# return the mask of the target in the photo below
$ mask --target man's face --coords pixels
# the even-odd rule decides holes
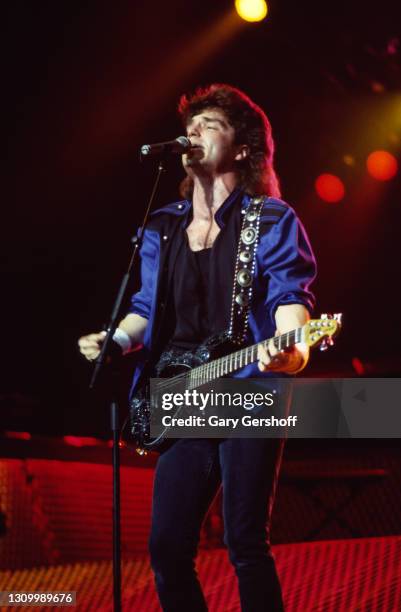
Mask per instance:
[[[234,128],[229,124],[224,112],[216,108],[209,108],[192,117],[187,125],[187,135],[190,139],[193,147],[189,152],[183,155],[183,165],[187,172],[191,176],[199,174],[214,176],[226,172],[234,170],[236,159],[241,159],[243,155],[244,145],[234,145],[235,133]]]

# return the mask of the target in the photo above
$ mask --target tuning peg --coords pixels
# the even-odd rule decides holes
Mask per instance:
[[[343,314],[341,313],[335,313],[333,317],[339,324],[340,326],[342,322],[342,318]]]
[[[328,343],[326,339],[323,339],[319,347],[320,351],[326,351],[329,347]]]

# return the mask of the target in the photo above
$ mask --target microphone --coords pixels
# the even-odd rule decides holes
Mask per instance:
[[[146,144],[142,146],[140,150],[142,155],[147,156],[165,154],[173,154],[171,153],[181,154],[189,150],[192,146],[190,141],[187,137],[183,136],[179,136],[174,140],[159,143],[151,144]]]

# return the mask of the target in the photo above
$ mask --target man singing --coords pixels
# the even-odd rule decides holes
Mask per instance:
[[[253,344],[302,326],[307,322],[315,301],[309,287],[315,275],[315,260],[305,231],[293,209],[280,199],[279,185],[273,166],[274,145],[269,122],[263,111],[242,92],[228,85],[215,84],[180,99],[179,112],[192,146],[182,157],[186,176],[181,185],[183,200],[155,211],[145,232],[141,253],[142,287],[133,297],[130,310],[117,329],[114,338],[125,354],[140,343],[144,345],[148,365],[156,362],[164,350],[191,351],[213,334],[228,329],[233,311],[233,283],[242,224],[254,196],[263,196],[259,219],[259,231],[246,326],[246,344]],[[158,593],[163,611],[205,611],[207,607],[195,570],[195,561],[202,522],[218,490],[222,485],[225,542],[237,575],[242,610],[248,612],[283,610],[281,590],[269,542],[269,527],[283,445],[280,439],[179,439],[159,456],[155,474],[150,552]],[[304,368],[308,360],[308,348],[301,343],[279,352],[271,341],[268,350],[259,349],[257,364],[249,364],[235,374],[242,377],[262,376],[264,372],[295,374]],[[83,336],[79,341],[80,350],[88,360],[97,359],[105,332]],[[134,388],[141,377],[143,363],[135,371]]]

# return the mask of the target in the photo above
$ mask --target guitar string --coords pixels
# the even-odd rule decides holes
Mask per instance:
[[[201,379],[204,371],[207,365],[214,364],[215,371],[223,370],[223,366],[224,362],[227,356],[213,360],[212,362],[206,363],[191,369],[189,372],[185,372],[168,379],[164,383],[163,379],[157,386],[157,390],[162,389],[168,387],[172,387],[179,384],[186,379],[190,382],[191,377]],[[240,351],[233,353],[237,355],[243,351],[245,355],[248,351],[250,354],[252,348],[258,345],[254,345],[251,347],[246,347]],[[222,374],[209,379],[212,380],[215,378],[220,378]],[[239,369],[243,366],[239,366],[234,369]],[[247,363],[243,365],[248,365]]]
[[[223,377],[224,367],[230,358],[231,362],[235,354],[234,363],[242,352],[246,362],[233,368],[230,365],[225,373],[232,372],[252,363],[258,359],[252,354],[256,352],[259,345],[266,347],[272,339],[277,349],[281,346],[283,337],[287,339],[285,348],[290,345],[297,342],[297,334],[299,337],[302,327],[269,339],[268,339],[225,356],[219,358],[191,369],[190,372],[185,372],[168,379],[164,383],[163,379],[157,386],[157,389],[160,390],[180,384],[186,379],[191,383],[191,378],[198,379],[196,386],[200,384],[205,384],[206,380],[201,382],[204,373],[207,373],[207,365],[210,370],[210,364],[215,364],[214,367],[218,374],[212,377],[206,376],[210,381],[219,378]],[[252,361],[247,362],[245,358],[252,357]]]
[[[230,354],[192,368],[189,372],[185,372],[165,380],[161,379],[157,386],[158,391],[169,387],[172,388],[179,385],[186,379],[187,383],[191,384],[191,377],[193,380],[193,388],[211,381],[220,378],[226,374],[233,372],[256,361],[258,357],[254,357],[253,353],[259,345],[266,347],[271,339],[279,350],[283,338],[286,338],[286,348],[292,344],[301,341],[301,334],[303,327],[300,327],[280,335],[242,349]],[[235,365],[236,359],[242,352],[245,357],[251,356],[253,360],[240,365]],[[207,371],[208,365],[210,369],[211,364],[214,364],[213,368],[217,371],[216,375],[211,377]],[[227,364],[228,360],[232,361],[235,354],[234,362],[235,368],[230,365],[225,372],[223,367]],[[206,380],[201,381],[206,372]]]
[[[267,345],[271,339],[266,340],[258,343],[212,361],[195,367],[188,372],[183,373],[159,383],[158,390],[180,384],[186,378],[190,384],[193,377],[194,381],[194,388],[200,384],[205,384],[206,380],[202,382],[205,373],[209,375],[205,377],[211,380],[221,378],[226,373],[232,372],[241,368],[242,364],[233,368],[231,363],[227,369],[224,369],[229,360],[235,363],[241,353],[243,353],[245,360],[244,366],[256,361],[257,357],[252,353],[256,353],[258,345]],[[287,343],[291,340],[292,342],[296,341],[297,332],[299,336],[302,328],[297,329],[273,338],[274,343],[280,345],[282,337],[287,336]],[[211,377],[207,370],[214,363],[214,368],[217,372],[217,375]],[[247,362],[248,357],[252,357],[252,361]]]

